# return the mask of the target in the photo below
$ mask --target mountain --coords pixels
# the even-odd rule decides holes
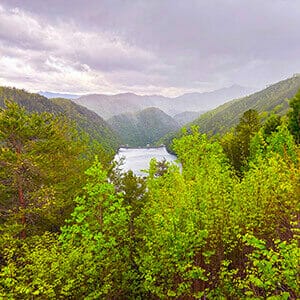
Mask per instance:
[[[198,118],[201,114],[205,113],[205,111],[201,112],[189,111],[184,111],[184,112],[177,114],[173,117],[175,121],[182,126],[193,121]]]
[[[253,108],[259,112],[269,112],[276,110],[277,113],[282,115],[286,113],[289,107],[288,100],[294,96],[300,88],[300,75],[295,75],[291,78],[285,79],[251,95],[230,101],[214,109],[203,114],[187,126],[188,127],[195,125],[199,126],[199,130],[204,133],[214,134],[227,132],[231,128],[239,123],[239,120],[245,111]],[[173,138],[180,136],[180,132],[168,134],[159,141],[159,143],[163,143],[169,146]]]
[[[37,93],[45,97],[50,99],[53,98],[57,98],[72,99],[76,99],[80,97],[80,95],[71,94],[67,93],[56,93],[44,91],[41,91]]]
[[[111,95],[95,94],[83,96],[73,101],[76,103],[86,107],[94,111],[105,119],[107,119],[113,116],[129,112],[134,113],[144,109],[148,107],[157,107],[161,106],[165,107],[164,103],[170,99],[162,96],[155,96],[157,95],[149,96],[143,96],[137,95],[133,93],[121,93],[123,94]]]
[[[130,112],[134,113],[149,107],[156,107],[168,114],[172,116],[187,111],[200,111],[212,109],[220,104],[235,98],[249,94],[250,89],[235,85],[230,87],[206,93],[190,93],[174,98],[170,98],[158,95],[154,95],[142,96],[131,93],[126,93],[114,95],[108,95],[98,94],[86,95],[74,100],[73,101],[94,111],[105,119],[112,117],[112,116]]]
[[[173,103],[177,110],[181,111],[181,112],[189,110],[190,111],[201,111],[206,110],[204,111],[210,110],[232,99],[238,98],[244,96],[253,92],[253,89],[247,88],[237,85],[233,85],[230,87],[224,88],[210,92],[200,93],[189,93],[175,98]]]
[[[44,112],[49,112],[56,115],[61,114],[65,115],[76,123],[78,129],[86,132],[93,138],[103,145],[104,148],[108,151],[116,150],[120,143],[119,139],[109,126],[100,116],[84,107],[76,104],[70,100],[61,98],[49,99],[38,94],[30,93],[20,89],[4,87],[0,87],[0,106],[4,108],[4,100],[8,99],[13,101],[24,107],[29,111]]]
[[[238,124],[240,118],[244,112],[250,109],[254,109],[260,112],[270,112],[276,108],[278,114],[282,114],[286,113],[289,107],[288,100],[294,96],[300,88],[300,76],[293,76],[293,77],[279,82],[269,86],[267,88],[248,96],[228,102],[200,116],[200,117],[191,123],[194,125],[198,125],[201,132],[222,133],[227,131],[232,127]]]
[[[176,131],[181,127],[173,118],[166,114],[161,110],[157,108],[151,107],[143,110],[136,113],[132,113],[122,114],[112,117],[106,121],[113,129],[122,139],[123,143],[134,147],[150,145],[154,143],[163,136],[168,133]]]

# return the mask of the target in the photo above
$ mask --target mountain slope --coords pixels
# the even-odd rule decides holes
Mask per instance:
[[[184,112],[177,114],[173,117],[177,123],[178,123],[182,126],[193,121],[198,118],[201,114],[205,113],[205,111],[201,112],[189,111],[184,111]]]
[[[189,110],[190,111],[201,111],[205,110],[206,111],[214,108],[232,99],[239,98],[253,92],[253,89],[247,88],[237,85],[233,85],[233,86],[216,90],[211,92],[199,93],[189,93],[175,98],[173,104],[178,110],[183,111]]]
[[[76,103],[86,107],[94,111],[105,119],[112,117],[112,116],[130,112],[134,113],[149,107],[156,107],[168,114],[172,116],[187,111],[201,111],[211,109],[219,105],[220,104],[235,98],[243,96],[249,93],[249,89],[238,86],[233,86],[231,87],[222,89],[206,93],[193,93],[187,94],[174,98],[170,98],[157,95],[140,96],[132,93],[128,93],[113,95],[96,94],[83,96],[73,100]]]
[[[200,116],[200,117],[191,123],[194,125],[198,125],[201,132],[221,133],[225,132],[238,123],[240,118],[244,112],[250,109],[254,109],[260,112],[270,112],[276,108],[278,109],[278,113],[283,114],[288,110],[288,102],[287,100],[294,96],[300,87],[300,76],[294,76],[294,77],[284,80],[270,86],[263,90],[248,96],[228,102]]]
[[[124,144],[135,147],[140,146],[145,146],[148,144],[153,144],[159,139],[167,133],[177,131],[181,126],[171,117],[166,114],[158,108],[147,108],[137,113],[133,113],[123,114],[110,118],[107,122],[121,138]]]
[[[78,129],[86,132],[93,138],[100,142],[107,151],[110,151],[117,148],[120,143],[116,135],[109,126],[100,116],[84,107],[78,105],[67,99],[58,98],[56,99],[48,99],[38,94],[30,93],[20,89],[4,87],[0,87],[0,106],[4,107],[4,99],[12,100],[30,111],[43,112],[49,112],[55,114],[61,114],[65,115],[76,123]]]
[[[250,109],[254,109],[260,112],[270,112],[276,108],[277,113],[282,114],[286,113],[289,107],[288,100],[294,96],[300,88],[300,76],[294,76],[292,77],[269,86],[265,89],[248,96],[228,102],[214,109],[203,114],[187,126],[188,127],[195,125],[199,126],[200,132],[214,134],[227,132],[229,129],[238,124],[240,118],[244,112]],[[159,143],[164,143],[170,149],[170,145],[175,137],[179,137],[182,134],[179,132],[168,134],[159,141]]]

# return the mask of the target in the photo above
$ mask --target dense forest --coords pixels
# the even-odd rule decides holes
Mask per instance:
[[[116,150],[120,143],[120,139],[109,126],[100,116],[84,107],[74,103],[70,100],[61,98],[55,98],[49,99],[38,94],[25,92],[27,91],[14,88],[4,87],[0,87],[0,107],[4,107],[4,103],[7,98],[26,108],[29,112],[47,112],[56,115],[63,115],[74,122],[77,130],[82,134],[87,134],[91,140],[97,141],[102,146],[104,151],[111,154],[115,150]]]
[[[197,126],[173,141],[173,148],[183,168],[152,161],[146,178],[136,177],[132,172],[122,173],[117,165],[109,162],[107,153],[87,142],[76,124],[68,120],[66,115],[42,111],[35,112],[9,100],[4,101],[0,113],[0,298],[7,299],[293,299],[300,298],[299,265],[299,214],[300,174],[299,170],[300,148],[300,91],[289,102],[290,107],[285,113],[265,115],[262,124],[258,110],[250,109],[244,111],[235,127],[225,135],[212,137],[200,133]]]
[[[151,108],[147,108],[143,110],[136,113],[130,113],[118,115],[114,116],[107,120],[107,122],[115,132],[119,135],[121,140],[124,145],[128,145],[132,147],[146,146],[151,144],[152,145],[165,135],[171,132],[175,132],[179,130],[180,126],[172,117],[168,115],[158,108],[153,107]]]
[[[216,108],[205,113],[186,126],[190,127],[194,125],[198,125],[200,133],[205,133],[209,135],[220,134],[224,134],[237,125],[244,112],[250,109],[253,109],[262,114],[263,119],[267,117],[266,112],[275,112],[280,115],[286,114],[289,107],[288,100],[294,96],[300,88],[300,75],[294,75],[294,76],[271,85],[260,91],[245,97],[232,100]],[[172,140],[181,136],[181,130],[176,133],[169,133],[158,142],[165,144],[172,152]]]

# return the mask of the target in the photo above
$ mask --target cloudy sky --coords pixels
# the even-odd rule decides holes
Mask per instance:
[[[78,93],[103,93],[134,92],[140,94],[160,94],[171,96],[193,91],[208,91],[235,84],[251,87],[260,88],[300,72],[300,0],[147,0],[84,0],[0,0],[0,85],[14,86],[32,91],[44,91]]]

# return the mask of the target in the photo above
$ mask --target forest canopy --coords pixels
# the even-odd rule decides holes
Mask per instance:
[[[235,128],[222,138],[216,139],[200,133],[197,127],[174,141],[174,149],[182,166],[182,171],[175,165],[162,165],[152,160],[147,178],[136,177],[132,172],[124,173],[106,163],[105,157],[94,158],[95,152],[89,150],[72,124],[64,119],[47,113],[31,113],[14,103],[7,102],[6,107],[0,110],[0,194],[0,297],[7,299],[245,299],[296,299],[300,296],[299,283],[299,197],[300,193],[299,150],[299,93],[291,101],[291,109],[287,116],[282,117],[270,115],[262,125],[255,110],[246,111]]]

